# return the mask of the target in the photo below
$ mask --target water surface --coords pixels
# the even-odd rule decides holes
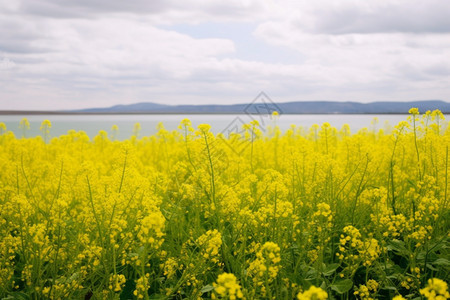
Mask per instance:
[[[26,133],[28,137],[40,135],[40,123],[46,119],[52,121],[51,136],[58,136],[66,133],[70,129],[85,131],[91,138],[97,135],[100,130],[111,132],[112,125],[117,125],[119,129],[117,138],[121,140],[128,138],[132,135],[135,122],[141,124],[140,136],[156,134],[158,124],[162,122],[166,130],[176,130],[182,118],[190,118],[195,129],[200,123],[207,123],[211,125],[211,129],[214,133],[234,131],[244,123],[250,122],[253,118],[258,120],[263,129],[276,124],[283,130],[288,129],[292,124],[308,128],[315,124],[320,124],[327,122],[339,129],[345,124],[349,124],[353,134],[364,127],[374,129],[372,122],[374,118],[379,119],[375,129],[384,128],[386,121],[391,125],[396,125],[399,121],[406,120],[407,115],[402,114],[372,115],[347,114],[281,115],[275,120],[265,115],[258,116],[238,115],[197,114],[193,115],[170,114],[158,115],[153,114],[113,115],[0,115],[0,121],[5,123],[8,130],[13,132],[17,137],[21,137],[23,133],[19,126],[20,120],[25,117],[30,121],[30,129]]]

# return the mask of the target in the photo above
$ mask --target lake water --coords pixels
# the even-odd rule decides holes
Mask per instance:
[[[151,135],[157,132],[157,127],[158,123],[162,122],[167,130],[177,130],[177,127],[183,118],[190,118],[195,129],[200,123],[207,123],[211,125],[211,130],[215,133],[223,132],[226,133],[241,128],[242,124],[250,122],[253,118],[258,120],[263,130],[275,122],[270,116],[264,115],[257,116],[241,115],[183,115],[179,114],[175,115],[155,115],[144,114],[140,115],[21,115],[0,115],[0,121],[5,123],[9,131],[13,131],[17,137],[22,136],[22,131],[19,127],[19,123],[22,118],[26,117],[30,123],[30,128],[27,132],[28,137],[40,135],[40,125],[43,120],[47,119],[52,121],[51,136],[58,136],[66,133],[71,129],[85,131],[91,138],[98,134],[98,130],[104,130],[110,133],[112,125],[117,125],[119,129],[117,138],[122,140],[128,138],[132,135],[133,129],[135,123],[140,123],[141,127],[140,136]],[[334,114],[323,115],[318,114],[314,115],[279,115],[276,123],[282,130],[286,130],[293,124],[307,128],[315,124],[320,124],[327,122],[339,129],[345,124],[349,124],[352,132],[356,132],[364,127],[373,129],[372,120],[377,117],[379,121],[375,128],[383,128],[386,121],[391,125],[395,125],[399,122],[406,119],[408,115],[360,115],[352,114],[348,115],[342,114]],[[450,120],[447,115],[445,120]]]

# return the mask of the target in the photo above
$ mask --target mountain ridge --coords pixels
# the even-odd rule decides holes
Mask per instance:
[[[187,105],[174,105],[160,104],[152,102],[141,102],[130,104],[121,104],[108,107],[99,107],[71,110],[0,110],[0,115],[10,115],[27,114],[31,115],[48,114],[158,114],[265,114],[277,111],[281,114],[407,114],[410,108],[417,107],[421,113],[431,110],[439,109],[443,114],[450,114],[450,103],[440,100],[421,100],[401,102],[397,101],[393,102],[383,101],[364,103],[354,101],[338,102],[340,101],[322,100],[320,101],[306,101],[284,102],[277,103],[269,101],[261,102],[255,101],[251,103],[243,104],[227,104]]]
[[[362,114],[366,113],[371,114],[382,113],[407,113],[410,108],[417,107],[421,112],[438,109],[445,113],[450,113],[450,103],[439,100],[417,100],[415,101],[400,102],[398,101],[394,102],[380,101],[365,103],[350,101],[345,102],[329,101],[306,101],[284,102],[279,103],[271,102],[255,102],[248,104],[208,105],[169,105],[150,102],[143,102],[126,105],[115,105],[110,107],[100,108],[91,108],[67,111],[65,112],[80,113],[169,113],[179,114],[183,113],[202,114],[220,114],[259,113],[266,113],[276,110],[282,114]]]

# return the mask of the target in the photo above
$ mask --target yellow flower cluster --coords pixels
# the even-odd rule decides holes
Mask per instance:
[[[220,233],[217,229],[209,230],[204,234],[197,239],[196,242],[199,246],[201,250],[201,254],[205,259],[210,260],[214,263],[219,262],[218,255],[219,257],[219,251],[222,244],[222,237]]]
[[[323,220],[324,224],[325,223],[328,229],[332,226],[332,222],[331,224],[333,218],[331,210],[330,205],[326,203],[319,203],[317,206],[317,211],[313,214],[313,218],[318,219],[317,223],[321,223],[320,222],[319,220]],[[322,228],[318,226],[318,231],[322,230]]]
[[[356,271],[358,261],[362,262],[363,266],[369,266],[378,258],[380,254],[382,249],[379,245],[378,240],[372,238],[368,238],[363,241],[360,231],[356,228],[350,225],[343,228],[344,234],[341,234],[340,239],[340,243],[339,250],[336,254],[338,258],[346,263],[350,272]]]
[[[256,259],[250,263],[248,269],[248,273],[253,277],[253,281],[259,285],[264,285],[265,281],[272,282],[277,276],[280,270],[280,263],[281,259],[280,254],[280,247],[276,243],[270,242],[266,242],[264,245],[260,246],[259,250],[256,254]]]
[[[427,299],[432,300],[441,300],[450,299],[450,294],[448,288],[448,286],[446,282],[440,279],[436,278],[431,278],[433,279],[429,279],[426,287],[420,290],[420,294],[426,297]]]
[[[141,220],[140,225],[136,226],[136,231],[138,232],[137,236],[142,244],[147,244],[156,249],[160,247],[163,242],[162,238],[164,235],[163,231],[165,223],[165,219],[159,210],[154,210],[156,211],[151,212]]]
[[[368,240],[365,240],[359,249],[359,252],[363,261],[363,265],[366,266],[370,266],[379,256],[381,252],[381,249],[377,240],[373,238],[369,238]]]
[[[167,278],[171,279],[172,278],[175,276],[176,272],[179,268],[179,266],[177,260],[174,258],[168,258],[165,262],[165,263],[161,265],[164,271],[163,272],[164,275],[168,277]]]
[[[214,292],[211,296],[212,299],[230,299],[228,300],[243,299],[243,294],[241,290],[241,287],[238,282],[236,277],[230,273],[224,273],[219,275],[217,279],[217,283],[213,284],[214,288]]]
[[[311,286],[309,289],[302,293],[300,293],[297,295],[297,299],[300,300],[323,300],[328,299],[328,295],[326,291],[325,291],[319,287]]]
[[[120,274],[112,274],[110,277],[109,289],[115,292],[120,292],[123,288],[126,282],[126,279],[124,275]]]
[[[368,287],[364,285],[360,285],[358,289],[354,292],[354,295],[358,297],[359,299],[364,300],[374,300],[373,296],[372,298]]]
[[[136,285],[133,295],[137,297],[137,299],[141,299],[148,298],[148,290],[150,287],[149,279],[150,275],[148,273],[143,276],[137,279],[136,281]]]
[[[72,130],[61,136],[52,136],[51,121],[42,121],[41,136],[29,137],[30,123],[25,118],[19,123],[21,134],[17,137],[0,121],[0,289],[0,298],[23,297],[34,299],[144,299],[148,298],[195,299],[215,297],[225,299],[266,299],[386,298],[398,297],[444,299],[449,296],[446,282],[447,274],[449,239],[449,165],[450,127],[439,112],[420,113],[414,108],[409,118],[395,126],[385,125],[380,128],[375,119],[369,127],[353,133],[348,125],[338,129],[327,123],[306,128],[293,125],[284,133],[275,125],[279,116],[275,113],[270,116],[271,127],[259,119],[244,125],[242,132],[215,135],[208,124],[201,124],[196,131],[189,119],[182,120],[179,129],[171,131],[159,123],[156,134],[149,136],[139,124],[134,125],[133,136],[124,141],[118,141],[119,126],[113,126],[109,132],[101,130],[95,137]]]
[[[371,279],[367,281],[366,285],[360,285],[359,287],[354,293],[355,296],[362,300],[372,300],[376,299],[375,296],[379,286],[378,282],[372,279]]]

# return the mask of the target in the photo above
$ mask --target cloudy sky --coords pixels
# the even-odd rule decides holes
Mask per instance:
[[[68,109],[142,102],[153,102],[170,104],[243,103],[251,101],[260,91],[264,91],[275,101],[329,100],[370,102],[379,100],[396,101],[435,99],[450,101],[450,0],[310,0],[290,1],[230,0],[226,1],[170,0],[0,0],[0,109]]]

